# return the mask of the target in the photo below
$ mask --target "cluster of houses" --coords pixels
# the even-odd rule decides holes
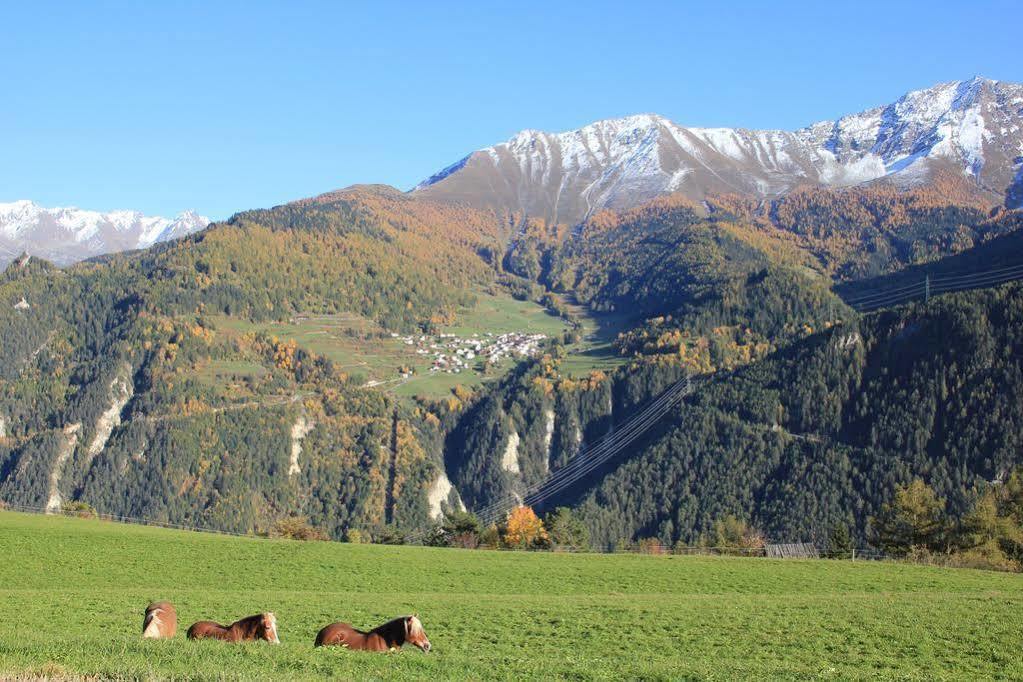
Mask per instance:
[[[525,358],[537,356],[542,344],[547,337],[543,334],[515,332],[497,334],[489,333],[474,334],[470,337],[460,337],[454,334],[400,336],[395,333],[391,335],[405,345],[414,347],[416,354],[431,360],[432,364],[429,371],[455,374],[471,369],[477,362],[489,362],[495,364],[506,358]]]

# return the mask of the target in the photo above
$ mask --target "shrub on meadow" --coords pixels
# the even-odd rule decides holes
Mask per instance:
[[[346,531],[344,539],[346,543],[357,544],[366,544],[372,541],[369,534],[357,529],[351,528]]]
[[[63,504],[61,510],[65,515],[75,516],[79,518],[97,518],[98,515],[96,509],[91,505],[82,501],[74,501]]]
[[[271,537],[307,541],[325,541],[330,539],[326,533],[309,523],[306,517],[297,516],[293,516],[276,521],[272,527],[269,536]]]
[[[667,553],[667,551],[665,547],[658,538],[643,538],[638,541],[636,545],[636,551],[641,554],[656,555],[663,555]]]

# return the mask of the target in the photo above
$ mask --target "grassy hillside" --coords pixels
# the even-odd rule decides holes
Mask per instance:
[[[333,361],[340,369],[372,385],[404,395],[444,396],[456,385],[477,386],[486,379],[501,375],[515,365],[515,359],[507,358],[484,374],[482,358],[457,375],[429,372],[434,354],[416,354],[417,346],[404,344],[405,336],[395,335],[373,321],[357,315],[347,313],[334,315],[296,315],[285,321],[253,321],[225,316],[213,318],[217,328],[231,339],[250,333],[262,334],[294,342],[300,347]],[[465,339],[476,335],[512,333],[542,334],[551,338],[560,338],[570,326],[566,319],[554,316],[534,301],[519,301],[504,293],[493,294],[479,293],[473,305],[458,309],[455,324],[437,325],[437,332],[428,334],[430,343],[439,342],[438,334],[451,334]],[[402,380],[400,368],[413,368],[416,375]]]
[[[1019,614],[1023,605],[1023,581],[1018,576],[895,564],[682,557],[508,553],[245,539],[4,512],[0,520],[0,605],[0,676],[25,673],[55,676],[319,679],[326,677],[407,679],[528,678],[617,679],[813,677],[929,679],[1021,676]],[[318,627],[338,618],[366,626],[412,610],[420,614],[435,651],[427,656],[413,649],[394,656],[311,648]],[[188,642],[182,634],[188,624],[203,617],[227,621],[266,609],[278,614],[281,646]],[[179,612],[179,635],[172,641],[142,642],[139,635],[143,607],[156,598],[173,600]]]

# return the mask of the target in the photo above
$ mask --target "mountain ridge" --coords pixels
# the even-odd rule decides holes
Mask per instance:
[[[173,218],[150,216],[134,210],[95,211],[71,207],[46,208],[30,200],[19,200],[0,204],[0,263],[7,263],[21,253],[42,257],[62,266],[98,255],[147,247],[157,243],[185,236],[206,228],[211,221],[193,210],[183,211]]]
[[[967,81],[952,81],[906,93],[897,101],[791,131],[682,126],[659,114],[642,114],[598,121],[569,132],[549,133],[527,128],[506,141],[475,151],[424,180],[410,191],[415,195],[517,212],[559,223],[577,223],[602,208],[627,209],[661,195],[678,191],[697,201],[714,194],[739,193],[767,197],[779,196],[803,184],[847,186],[888,178],[905,187],[926,182],[936,168],[956,167],[987,191],[1012,206],[1023,199],[1023,85],[976,77]]]

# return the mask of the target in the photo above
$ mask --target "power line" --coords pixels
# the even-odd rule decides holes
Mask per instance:
[[[688,376],[672,386],[613,433],[600,440],[596,445],[579,454],[567,465],[542,481],[529,487],[521,493],[510,492],[475,512],[484,524],[494,521],[516,505],[523,504],[534,506],[567,489],[619,454],[687,395],[693,388]],[[859,311],[875,310],[915,299],[922,295],[927,299],[931,295],[995,285],[1023,278],[1023,263],[976,272],[932,277],[928,275],[922,281],[893,288],[862,292],[857,296],[849,297],[846,302]]]
[[[475,512],[478,517],[486,523],[494,521],[511,509],[524,502],[536,503],[573,484],[618,454],[675,406],[691,391],[692,382],[688,374],[667,389],[613,432],[600,439],[597,443],[580,453],[567,465],[543,480],[529,487],[519,495],[513,492],[506,494]],[[428,532],[424,530],[409,536],[409,540],[418,540]]]
[[[931,277],[931,282],[939,282],[960,280],[972,278],[985,273],[992,275],[1007,273],[1017,273],[1023,270],[1023,264],[993,268],[984,271],[955,275],[940,275]]]
[[[923,283],[918,282],[912,284],[885,290],[872,294],[868,294],[860,296],[851,296],[847,299],[847,302],[873,298],[878,296],[887,295],[901,291],[919,288]]]
[[[892,288],[878,289],[862,291],[842,299],[849,305],[860,312],[866,312],[914,300],[922,295],[926,300],[931,295],[994,286],[1023,278],[1023,263],[996,267],[970,273],[963,273],[933,276],[927,275],[921,281]]]
[[[576,482],[595,468],[618,453],[664,415],[677,402],[678,398],[687,392],[688,377],[675,384],[663,393],[640,413],[632,418],[616,432],[606,437],[596,446],[576,456],[569,465],[559,470],[553,475],[527,489],[520,498],[522,502],[533,500],[534,503]],[[521,502],[513,493],[477,512],[487,521],[494,520]]]

